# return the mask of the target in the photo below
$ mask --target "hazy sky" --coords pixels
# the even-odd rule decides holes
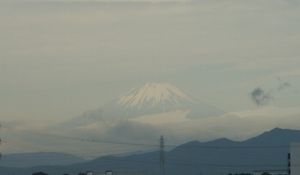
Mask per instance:
[[[130,89],[139,86],[149,81],[172,83],[191,95],[207,103],[215,105],[229,113],[251,113],[258,110],[250,96],[251,92],[258,87],[273,95],[266,110],[274,109],[284,116],[290,114],[292,109],[299,107],[300,103],[300,5],[297,0],[210,0],[167,2],[157,0],[153,1],[142,0],[118,2],[88,1],[60,1],[0,0],[0,120],[18,122],[30,120],[60,122],[81,115],[83,112],[97,108]],[[284,84],[289,84],[286,88],[279,88]],[[293,116],[299,114],[298,111],[293,111]]]

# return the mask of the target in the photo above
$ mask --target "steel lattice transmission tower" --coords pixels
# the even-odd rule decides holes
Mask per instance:
[[[165,153],[164,149],[165,147],[164,142],[164,138],[162,135],[160,138],[160,175],[165,175]]]

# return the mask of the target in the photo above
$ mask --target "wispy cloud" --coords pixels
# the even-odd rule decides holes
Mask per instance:
[[[278,85],[274,88],[271,89],[267,91],[260,87],[255,88],[250,94],[252,101],[258,106],[260,106],[268,104],[274,99],[275,99],[275,96],[282,91],[290,87],[291,87],[291,83],[287,81],[282,80],[281,78],[277,78],[278,81]]]
[[[286,90],[285,89],[290,87],[291,85],[291,83],[286,81],[281,80],[281,78],[278,78],[279,84],[277,90],[278,88],[278,91]]]
[[[264,92],[266,91],[259,87],[257,88],[255,88],[250,94],[253,101],[257,106],[261,106],[269,103],[273,97],[272,97],[270,93]]]

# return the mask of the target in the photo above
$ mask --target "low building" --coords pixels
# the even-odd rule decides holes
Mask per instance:
[[[113,171],[109,170],[107,170],[106,172],[105,170],[105,175],[113,175]]]
[[[95,175],[95,173],[91,171],[89,171],[85,173],[87,174],[85,175]]]
[[[253,173],[253,175],[261,175],[265,173],[267,173],[271,175],[288,175],[288,174],[287,170],[255,170]]]
[[[292,143],[290,146],[290,153],[288,157],[289,161],[288,163],[289,169],[289,175],[300,175],[300,143]]]
[[[49,175],[47,173],[41,172],[37,172],[35,173],[31,174],[33,175]]]

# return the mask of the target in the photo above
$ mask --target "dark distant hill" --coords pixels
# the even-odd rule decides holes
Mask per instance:
[[[229,172],[250,172],[254,170],[265,169],[287,169],[287,154],[289,150],[288,145],[292,142],[300,142],[300,131],[296,130],[282,129],[277,128],[264,133],[258,136],[244,141],[238,142],[225,139],[220,139],[209,142],[203,142],[194,141],[181,145],[166,153],[166,167],[167,175],[180,175],[184,174],[195,175],[216,175],[225,174]],[[120,157],[102,157],[88,162],[67,166],[52,166],[37,167],[26,169],[0,168],[0,174],[7,174],[24,175],[34,171],[43,171],[47,172],[51,175],[60,175],[64,173],[69,173],[74,174],[80,171],[93,170],[93,171],[102,172],[107,169],[111,169],[119,173],[117,175],[128,174],[141,174],[150,175],[158,174],[159,170],[159,152],[152,152],[143,154]]]
[[[21,153],[4,155],[1,157],[0,166],[9,167],[31,167],[43,165],[52,165],[50,166],[57,165],[67,165],[84,162],[85,160],[79,157],[68,154],[61,153],[47,152],[39,152],[35,153]]]

